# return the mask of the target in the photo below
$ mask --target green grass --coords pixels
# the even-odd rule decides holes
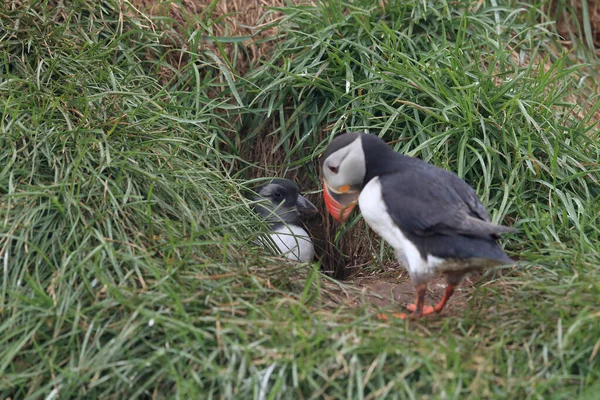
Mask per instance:
[[[378,2],[362,0],[285,8],[273,51],[243,77],[238,75],[226,52],[188,51],[180,70],[171,64],[174,44],[194,49],[205,32],[191,30],[176,38],[168,18],[151,30],[143,17],[124,12],[116,0],[82,1],[59,7],[35,0],[22,7],[6,1],[0,7],[0,278],[0,397],[5,398],[498,398],[593,398],[600,387],[600,228],[600,137],[591,115],[600,105],[593,79],[579,79],[596,64],[574,65],[571,56],[551,50],[556,38],[542,13],[545,3],[388,1],[383,11]],[[334,133],[367,129],[382,136],[400,150],[456,172],[475,187],[495,220],[515,225],[520,232],[504,240],[507,250],[523,262],[520,267],[499,273],[476,289],[463,316],[385,323],[373,319],[372,309],[340,307],[338,285],[319,271],[319,265],[294,267],[253,247],[257,234],[243,194],[253,166],[248,160],[259,158],[247,150],[269,137],[277,149],[269,156],[282,172],[299,172],[307,189],[318,189],[318,157]],[[362,224],[345,233],[346,240],[367,251]],[[549,69],[538,68],[531,60],[548,62]],[[245,43],[235,43],[239,55]]]

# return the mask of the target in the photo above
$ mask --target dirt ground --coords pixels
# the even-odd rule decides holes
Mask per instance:
[[[408,276],[405,269],[397,264],[388,266],[385,271],[378,271],[369,275],[361,273],[351,279],[350,284],[356,286],[363,295],[353,300],[356,306],[367,305],[375,309],[381,309],[392,310],[396,308],[398,312],[405,312],[404,307],[415,302],[415,289]],[[479,275],[470,275],[463,280],[448,303],[449,307],[444,309],[443,314],[457,314],[467,307],[468,301],[472,293],[474,283],[478,281]],[[426,305],[434,305],[441,299],[446,285],[444,278],[440,276],[429,282],[426,300]]]

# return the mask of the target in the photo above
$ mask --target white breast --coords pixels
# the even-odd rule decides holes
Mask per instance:
[[[411,276],[432,274],[436,265],[440,262],[434,257],[429,256],[427,260],[423,259],[414,244],[407,239],[393,221],[382,198],[382,187],[379,178],[375,177],[363,189],[360,194],[358,203],[363,217],[368,225],[372,229],[390,245],[394,248],[399,261],[405,266]]]
[[[283,225],[274,229],[274,233],[269,235],[279,250],[281,254],[290,259],[302,262],[308,262],[313,260],[314,254],[314,246],[307,232],[301,227],[294,225]]]

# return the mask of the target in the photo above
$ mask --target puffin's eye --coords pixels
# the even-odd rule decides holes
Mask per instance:
[[[339,170],[339,168],[334,166],[329,165],[328,167],[331,172],[335,174],[337,174]]]
[[[282,197],[281,192],[277,191],[279,192],[275,192],[274,195],[274,196],[276,199],[280,199]]]

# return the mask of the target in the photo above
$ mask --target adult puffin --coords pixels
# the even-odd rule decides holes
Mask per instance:
[[[454,173],[438,168],[419,159],[397,153],[381,139],[374,134],[348,133],[336,137],[329,145],[324,155],[322,167],[325,204],[332,217],[338,221],[345,221],[357,203],[367,224],[395,250],[398,259],[407,269],[416,290],[416,302],[406,308],[416,317],[441,311],[466,273],[471,271],[515,262],[510,259],[496,242],[501,233],[514,232],[513,228],[493,224],[486,210],[471,187]],[[441,301],[433,307],[424,305],[427,283],[438,272],[445,273],[447,285]],[[407,314],[393,314],[398,318],[405,318]]]

